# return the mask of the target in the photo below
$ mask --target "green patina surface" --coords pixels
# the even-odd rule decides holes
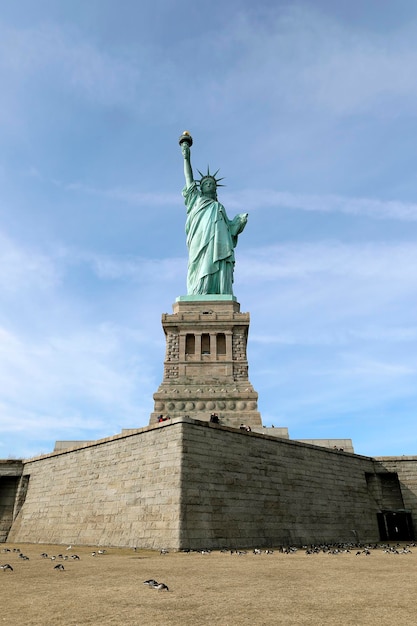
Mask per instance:
[[[180,296],[176,298],[176,302],[188,302],[199,301],[203,302],[212,301],[212,302],[219,301],[232,301],[236,303],[237,299],[234,295],[228,294],[195,294],[193,295]]]
[[[195,180],[191,165],[190,148],[192,144],[191,136],[185,131],[180,138],[180,144],[184,159],[185,186],[182,192],[187,210],[186,228],[187,244],[189,255],[187,281],[187,295],[233,295],[233,277],[235,260],[234,251],[238,240],[238,236],[243,230],[247,222],[248,214],[243,212],[230,221],[227,215],[224,206],[218,201],[217,196],[218,179],[208,171],[206,175],[201,174],[201,180]]]

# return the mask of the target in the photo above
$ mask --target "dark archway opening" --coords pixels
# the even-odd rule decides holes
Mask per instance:
[[[385,510],[377,514],[380,537],[381,541],[389,540],[406,541],[414,539],[414,531],[411,512],[404,510]]]

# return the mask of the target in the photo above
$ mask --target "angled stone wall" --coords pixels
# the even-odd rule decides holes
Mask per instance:
[[[180,517],[180,475],[181,441],[176,435],[179,429],[159,427],[139,430],[135,435],[117,436],[75,449],[53,453],[26,462],[23,473],[28,481],[26,499],[12,527],[8,540],[15,542],[39,542],[95,545],[138,546],[151,548],[174,547],[178,545]]]
[[[377,518],[378,507],[369,495],[366,474],[374,471],[372,459],[268,436],[220,428],[211,424],[184,424],[183,495],[181,542],[183,548],[220,546],[241,547],[313,543],[325,541],[377,541],[379,537]]]

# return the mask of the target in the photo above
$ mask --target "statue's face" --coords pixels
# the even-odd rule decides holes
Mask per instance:
[[[206,178],[201,185],[201,190],[203,194],[212,198],[216,198],[216,184],[215,180],[211,178]]]

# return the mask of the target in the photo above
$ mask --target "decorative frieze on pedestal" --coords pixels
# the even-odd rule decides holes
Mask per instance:
[[[241,313],[239,304],[234,296],[222,295],[206,295],[202,296],[184,296],[177,299],[173,306],[173,314],[164,314],[161,319],[166,338],[166,349],[163,381],[158,390],[154,395],[154,411],[151,415],[150,423],[156,423],[159,417],[168,418],[187,416],[201,420],[210,420],[211,414],[217,414],[220,423],[239,427],[241,423],[254,427],[262,425],[260,414],[257,409],[258,394],[253,388],[248,378],[247,343],[250,317],[248,313]]]

